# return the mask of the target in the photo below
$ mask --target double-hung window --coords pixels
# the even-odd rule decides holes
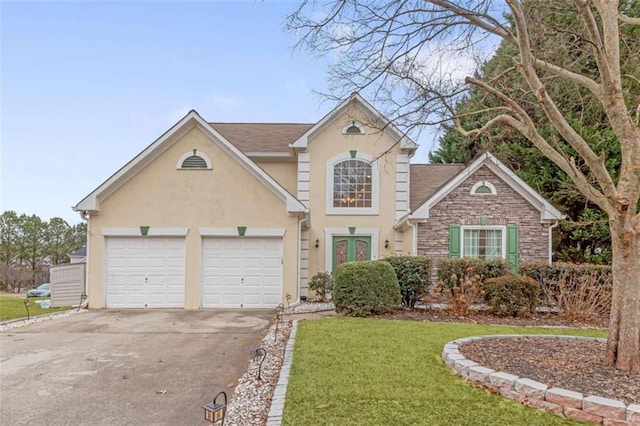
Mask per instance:
[[[484,228],[463,228],[463,257],[467,257],[485,259],[500,258],[504,258],[504,234],[503,229]]]

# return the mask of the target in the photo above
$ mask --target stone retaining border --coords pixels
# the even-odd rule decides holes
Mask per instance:
[[[280,426],[282,422],[282,417],[288,383],[288,379],[293,359],[293,352],[298,321],[293,319],[288,341],[286,345],[285,352],[277,384],[273,394],[267,420],[267,426]]]
[[[445,364],[456,371],[458,375],[471,382],[492,390],[507,398],[513,399],[538,409],[573,418],[583,421],[592,422],[609,426],[640,426],[640,404],[625,405],[623,402],[594,395],[588,395],[561,388],[550,388],[545,384],[530,379],[496,371],[482,366],[473,361],[466,359],[459,351],[459,346],[481,339],[488,339],[529,337],[593,340],[594,341],[606,341],[606,339],[574,336],[542,335],[488,335],[458,339],[448,343],[443,348],[442,357]]]

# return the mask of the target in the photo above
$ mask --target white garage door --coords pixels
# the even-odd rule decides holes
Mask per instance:
[[[131,237],[108,237],[106,243],[106,307],[111,308],[184,308],[185,268],[185,238]]]
[[[236,307],[255,308],[274,307],[282,302],[282,253],[283,243],[281,238],[262,238],[236,237],[234,238],[204,238],[202,253],[202,306],[206,308],[217,307]]]

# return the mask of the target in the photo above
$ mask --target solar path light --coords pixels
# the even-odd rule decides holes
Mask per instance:
[[[217,394],[214,398],[213,401],[203,406],[204,412],[204,419],[209,422],[217,426],[223,426],[225,418],[227,405],[227,394],[223,391]],[[224,404],[218,402],[218,397],[224,396]]]
[[[258,380],[262,380],[261,375],[261,370],[262,364],[264,361],[266,357],[267,351],[263,348],[252,348],[254,349],[250,349],[250,354],[255,358],[259,357],[257,356],[262,356],[262,358],[259,364],[258,369],[258,373],[257,378]]]

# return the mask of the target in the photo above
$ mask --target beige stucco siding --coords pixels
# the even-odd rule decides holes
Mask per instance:
[[[483,166],[429,210],[429,217],[425,223],[418,223],[418,253],[432,257],[434,267],[439,259],[448,257],[449,239],[449,224],[468,225],[481,225],[481,216],[487,219],[486,225],[518,225],[519,255],[519,262],[540,261],[547,261],[549,254],[549,223],[541,223],[541,215],[539,210],[533,206],[506,183],[485,166]],[[497,195],[470,195],[472,186],[483,179],[495,186]]]
[[[114,227],[120,228],[146,226],[153,228],[189,228],[186,240],[185,287],[185,308],[196,309],[200,306],[200,279],[201,239],[198,228],[235,228],[242,225],[250,228],[284,228],[283,295],[289,293],[297,299],[297,258],[298,244],[297,231],[298,219],[287,215],[286,203],[254,177],[215,143],[195,127],[106,199],[100,201],[100,214],[91,216],[89,229],[90,239],[89,305],[94,308],[104,307],[103,266],[103,229]],[[176,164],[180,156],[194,149],[206,154],[213,164],[213,170],[176,170]]]
[[[256,163],[272,177],[290,193],[295,196],[297,187],[297,166],[295,162],[267,162],[264,161]]]
[[[395,233],[393,229],[396,212],[396,154],[401,150],[397,145],[375,163],[379,173],[379,205],[377,214],[357,215],[357,210],[353,208],[353,214],[326,214],[326,194],[334,192],[331,186],[327,188],[327,162],[341,154],[349,155],[351,149],[375,158],[383,154],[397,142],[384,132],[365,126],[365,135],[342,135],[344,126],[352,120],[357,120],[364,124],[368,121],[361,111],[352,109],[344,115],[338,118],[310,139],[306,151],[309,155],[309,206],[312,213],[310,219],[308,273],[310,277],[318,272],[331,270],[332,265],[326,263],[332,247],[332,241],[324,230],[331,229],[356,227],[356,235],[363,229],[379,229],[377,241],[372,241],[372,258],[378,258],[393,254],[395,245]],[[389,241],[389,248],[384,247],[386,239]],[[315,247],[316,238],[319,242],[319,248]],[[332,186],[332,174],[329,181]]]

